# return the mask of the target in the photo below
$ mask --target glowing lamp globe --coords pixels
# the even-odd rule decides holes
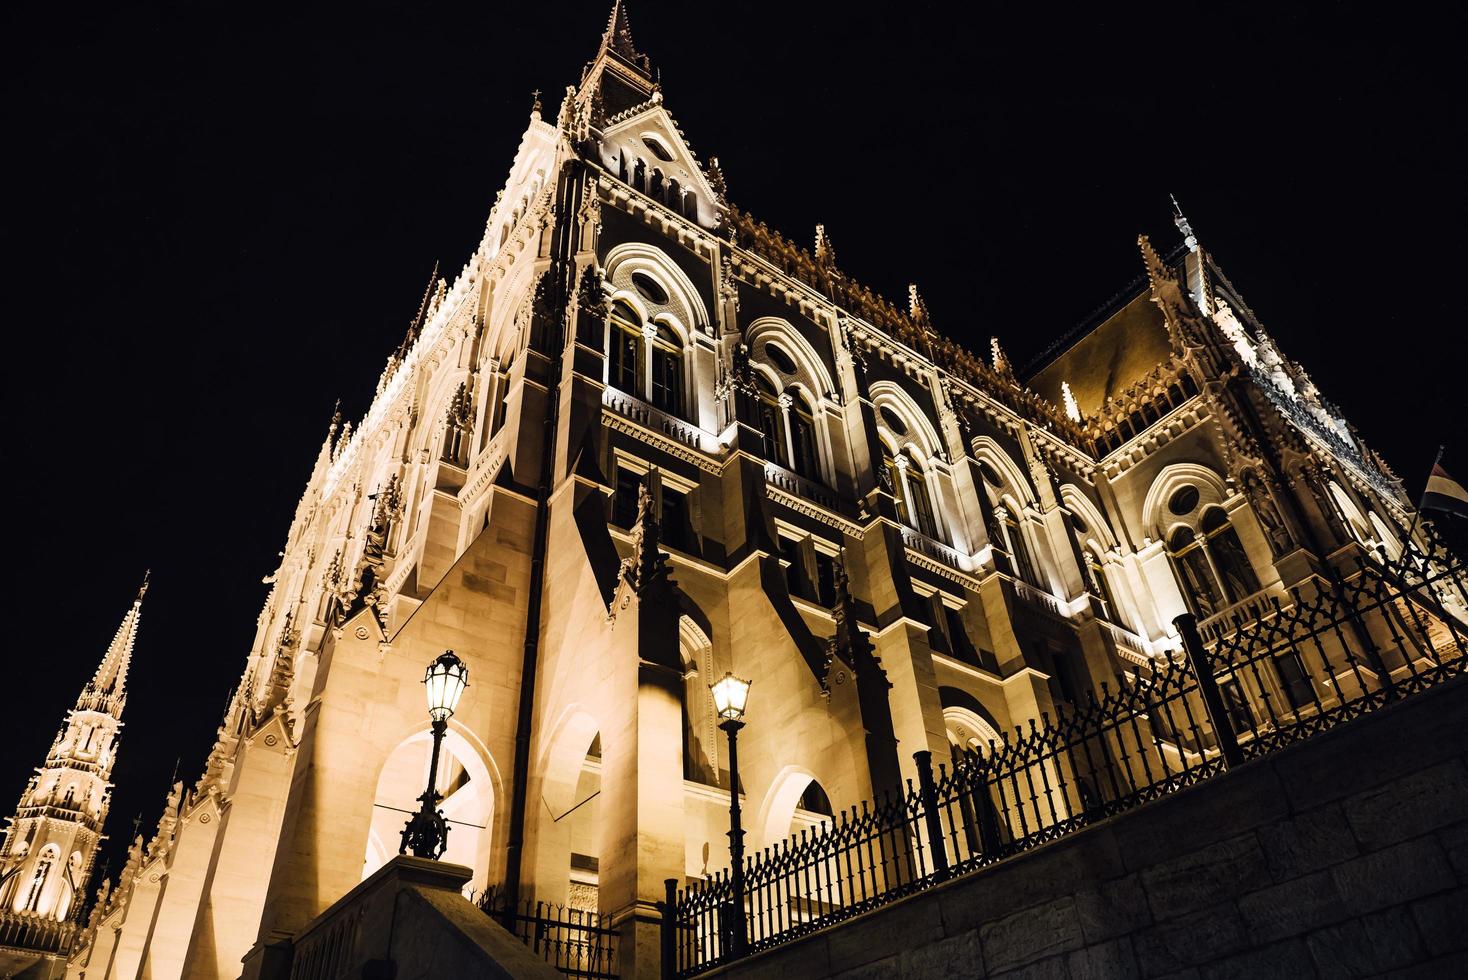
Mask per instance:
[[[724,721],[741,722],[744,714],[751,682],[737,678],[730,672],[710,686],[717,715]]]
[[[447,650],[430,664],[424,678],[428,708],[433,721],[443,721],[453,715],[464,690],[467,686],[467,667],[451,650]]]

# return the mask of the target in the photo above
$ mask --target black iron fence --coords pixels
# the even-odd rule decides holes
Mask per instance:
[[[1062,706],[980,750],[954,749],[952,765],[932,766],[929,752],[916,753],[917,783],[838,813],[825,828],[796,835],[746,859],[742,896],[727,871],[677,889],[671,881],[664,911],[664,971],[684,977],[795,938],[1068,834],[1098,820],[1141,805],[1464,673],[1468,663],[1468,584],[1463,563],[1429,534],[1430,550],[1391,561],[1364,559],[1347,571],[1329,571],[1250,616],[1211,625],[1203,636],[1190,615],[1175,621],[1185,649],[1089,693],[1080,706]]]
[[[479,907],[521,940],[535,953],[567,977],[588,980],[614,980],[618,977],[617,958],[617,932],[611,928],[608,918],[595,912],[564,905],[525,899],[511,906],[497,889],[491,888],[475,901]]]

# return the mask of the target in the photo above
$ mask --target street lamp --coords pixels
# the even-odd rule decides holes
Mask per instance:
[[[449,828],[446,820],[437,806],[442,797],[436,790],[435,782],[442,739],[446,731],[448,718],[452,716],[467,684],[467,666],[450,650],[446,650],[427,669],[424,679],[433,743],[426,792],[419,797],[422,806],[409,820],[404,829],[399,853],[436,860],[444,853]]]
[[[745,888],[743,859],[744,837],[741,821],[737,751],[737,733],[742,727],[751,682],[737,678],[730,671],[723,678],[711,685],[716,713],[720,719],[719,727],[727,733],[729,746],[730,796],[730,816],[729,845],[732,868],[731,925],[731,951],[735,957],[744,955],[747,943],[745,915]]]

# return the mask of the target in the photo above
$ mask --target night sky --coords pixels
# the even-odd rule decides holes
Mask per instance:
[[[73,5],[10,4],[0,28],[7,42],[5,250],[11,600],[0,726],[0,811],[9,809],[101,655],[146,568],[154,570],[132,674],[110,823],[114,873],[135,813],[152,831],[176,760],[192,785],[245,657],[289,521],[338,396],[353,420],[366,410],[382,365],[412,318],[435,260],[456,272],[476,244],[526,123],[533,89],[544,89],[548,118],[595,50],[608,0],[528,4],[363,2],[272,11],[256,4],[133,4],[92,14]],[[1069,13],[1057,5],[895,3],[865,14],[853,3],[720,3],[631,0],[634,39],[660,70],[667,104],[701,159],[720,156],[734,202],[808,247],[817,221],[827,224],[842,269],[900,303],[916,280],[940,329],[982,352],[996,333],[1021,365],[1142,271],[1135,235],[1174,245],[1168,192],[1276,338],[1418,494],[1438,443],[1450,442],[1446,466],[1468,478],[1463,417],[1464,144],[1463,14],[1414,15],[1401,5],[1314,5],[1326,14],[1179,4],[1141,15],[1104,3]]]

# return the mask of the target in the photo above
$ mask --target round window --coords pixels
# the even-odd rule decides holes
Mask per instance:
[[[631,277],[632,285],[643,298],[656,305],[665,305],[669,299],[668,294],[658,282],[650,276],[641,272],[632,272]]]
[[[1190,514],[1196,509],[1199,501],[1199,492],[1196,486],[1189,485],[1179,488],[1169,499],[1168,508],[1174,515],[1183,516]]]
[[[791,355],[778,345],[771,343],[767,343],[764,348],[766,357],[775,367],[779,371],[784,374],[791,375],[796,373],[797,367]]]
[[[884,424],[893,432],[900,436],[908,434],[908,427],[902,420],[893,410],[886,406],[880,406],[879,413]]]
[[[666,162],[670,162],[674,159],[671,153],[662,142],[652,137],[643,137],[643,142],[652,153],[660,160]]]

